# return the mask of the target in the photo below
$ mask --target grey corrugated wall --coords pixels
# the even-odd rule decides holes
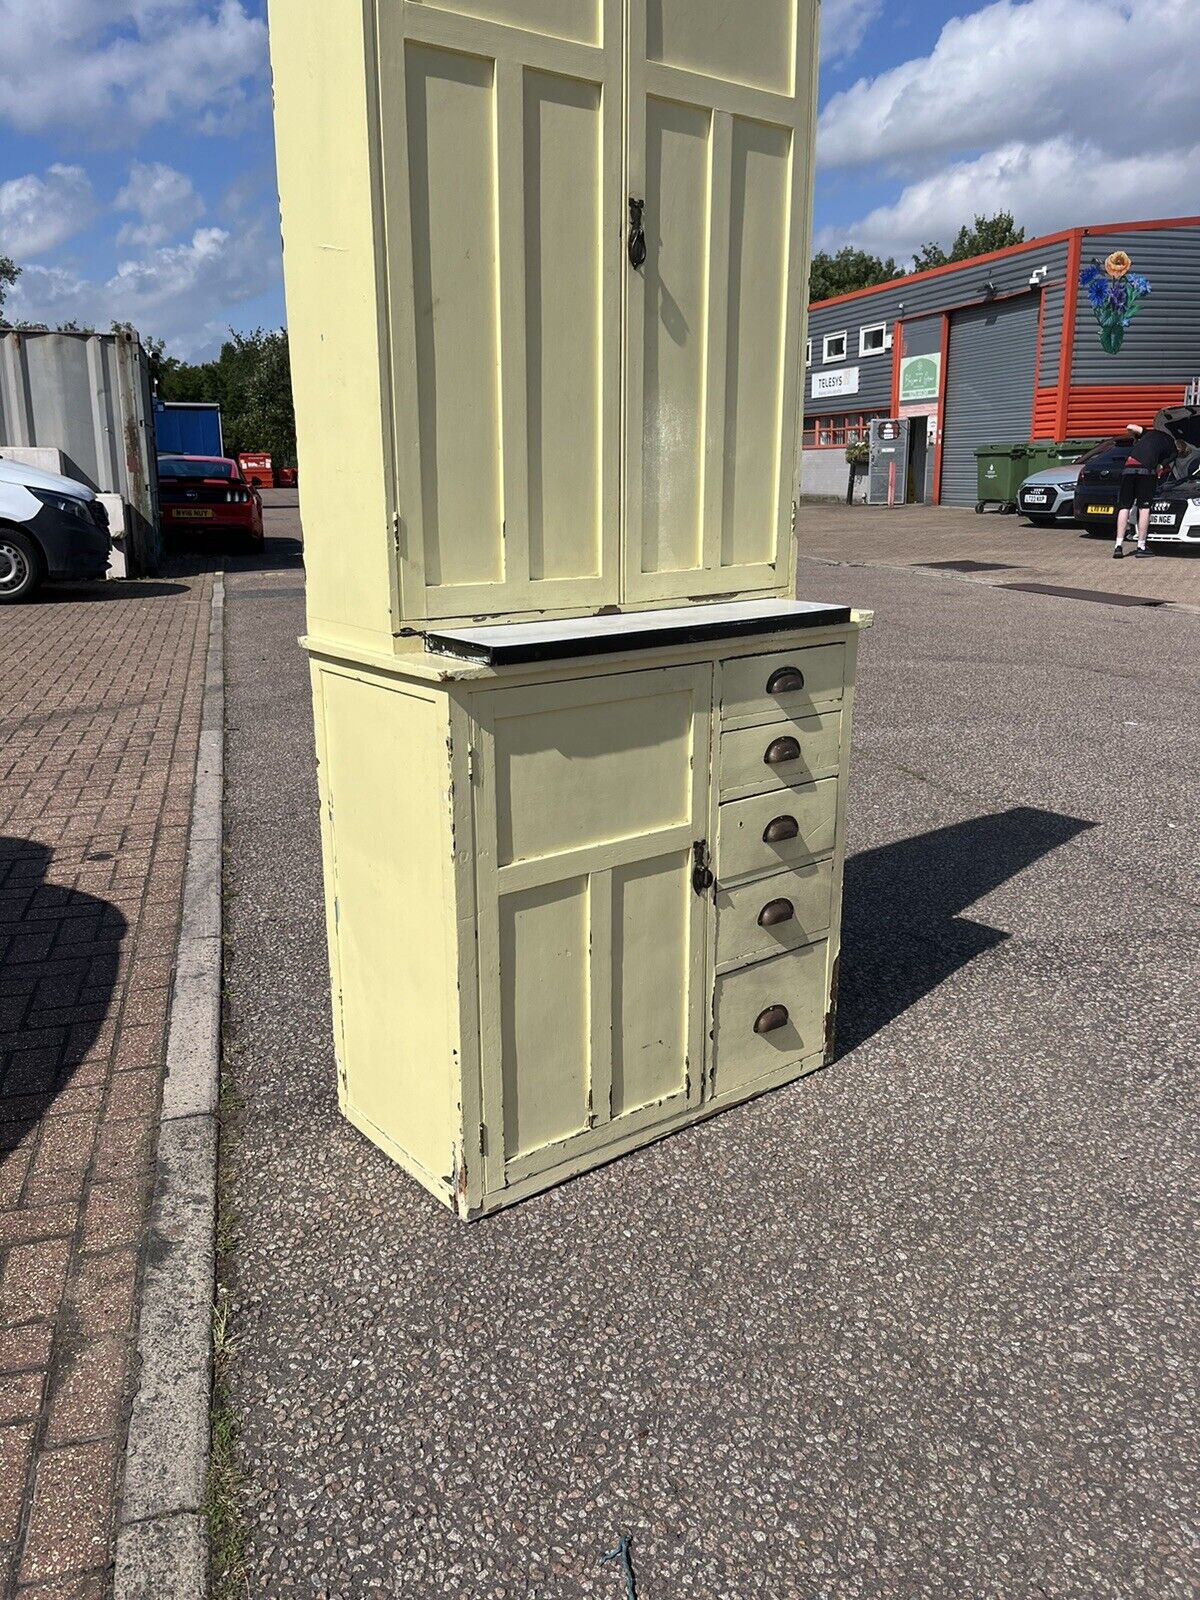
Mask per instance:
[[[1077,310],[1071,382],[1076,385],[1185,383],[1200,375],[1200,226],[1085,235],[1081,262],[1100,261],[1117,249],[1128,252],[1135,271],[1149,277],[1153,289],[1127,330],[1123,347],[1115,357],[1102,351],[1093,313],[1082,290]]]
[[[1049,385],[1057,380],[1067,248],[1066,240],[1046,244],[1033,239],[1012,255],[983,265],[967,262],[954,270],[923,279],[899,279],[854,299],[810,307],[808,332],[813,344],[813,364],[805,379],[805,414],[816,415],[890,407],[892,352],[859,358],[858,336],[860,327],[886,321],[889,331],[894,320],[938,313],[951,306],[979,302],[981,288],[990,278],[1001,296],[1027,288],[1031,271],[1046,266],[1046,300],[1039,385]],[[859,392],[853,396],[811,397],[811,371],[832,372],[842,365],[859,367]],[[848,355],[845,363],[822,364],[822,337],[844,329],[848,335]]]
[[[1032,293],[1009,300],[957,312],[952,315],[945,377],[946,393],[940,496],[942,504],[975,504],[977,496],[975,447],[986,443],[1026,441],[1029,437],[1032,408],[1034,359],[1037,345],[1039,295]]]

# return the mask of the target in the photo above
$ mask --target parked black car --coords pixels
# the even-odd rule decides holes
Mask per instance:
[[[1120,485],[1129,451],[1128,443],[1117,441],[1094,450],[1083,462],[1074,492],[1074,514],[1076,522],[1091,536],[1114,538]],[[1200,448],[1200,407],[1178,407],[1158,413],[1153,423],[1196,448]],[[1165,494],[1182,476],[1190,474],[1192,462],[1185,459],[1163,481],[1161,492]]]

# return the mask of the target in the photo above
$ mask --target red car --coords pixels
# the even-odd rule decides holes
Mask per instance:
[[[181,455],[159,455],[158,460],[159,497],[164,531],[219,531],[236,534],[247,543],[261,545],[264,535],[261,497],[257,489],[247,483],[237,462],[228,458]]]

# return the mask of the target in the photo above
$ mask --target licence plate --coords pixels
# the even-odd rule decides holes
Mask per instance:
[[[1086,509],[1088,515],[1112,515],[1115,511],[1115,507],[1111,504],[1089,504]]]
[[[1152,512],[1149,518],[1149,525],[1154,526],[1174,526],[1175,520],[1174,514],[1170,512]]]
[[[1038,491],[1027,491],[1024,498],[1027,502],[1033,504],[1045,504],[1049,498],[1048,492]]]
[[[173,511],[174,518],[211,519],[213,515],[213,510],[205,508],[183,508],[175,507]]]

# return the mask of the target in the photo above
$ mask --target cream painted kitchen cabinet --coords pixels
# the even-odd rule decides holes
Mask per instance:
[[[823,1063],[832,1045],[848,751],[859,617],[816,606],[790,640],[777,631],[804,609],[781,601],[755,635],[698,641],[685,636],[698,614],[661,611],[638,651],[487,663],[449,656],[461,638],[382,668],[313,649],[340,1102],[347,1116],[463,1217],[490,1211]],[[737,789],[723,796],[720,778],[729,744],[757,750],[757,775],[739,754]],[[381,817],[402,847],[380,849]],[[815,721],[824,731],[810,746],[805,731]]]
[[[793,595],[818,0],[271,0],[270,31],[300,483],[339,1101],[347,1117],[461,1217],[480,1216],[819,1066],[832,1055],[856,641],[869,616]]]
[[[305,526],[313,546],[309,575],[311,632],[390,648],[405,626],[426,620],[559,615],[736,593],[787,594],[792,586],[816,52],[816,0],[371,0],[274,0],[271,22],[280,182]]]

